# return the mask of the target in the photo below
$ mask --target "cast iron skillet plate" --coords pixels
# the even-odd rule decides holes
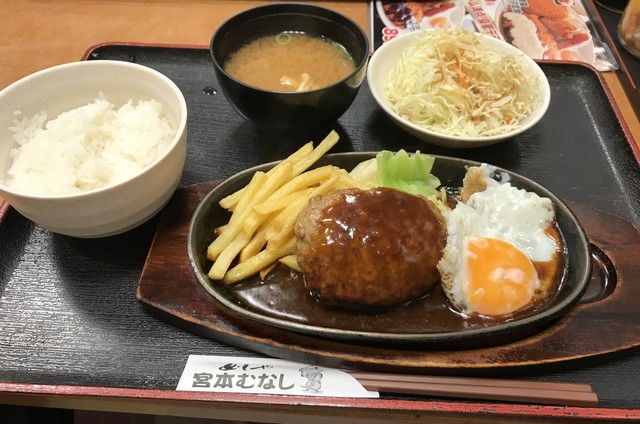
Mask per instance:
[[[347,340],[351,342],[396,344],[419,343],[438,348],[464,348],[496,345],[527,337],[541,331],[567,312],[578,302],[588,286],[591,270],[589,245],[582,227],[570,209],[550,191],[531,180],[500,168],[496,170],[510,174],[512,186],[535,192],[551,199],[555,206],[557,223],[565,245],[565,257],[556,293],[544,302],[507,320],[496,320],[464,317],[456,313],[449,307],[444,294],[439,287],[423,298],[395,308],[367,312],[330,307],[317,302],[304,288],[302,276],[281,265],[262,282],[257,277],[229,286],[210,280],[207,275],[211,263],[206,257],[206,248],[213,239],[215,228],[227,222],[230,214],[219,206],[219,200],[247,184],[257,170],[265,171],[275,166],[275,162],[245,170],[225,180],[207,195],[196,209],[190,224],[188,242],[189,259],[194,272],[200,283],[216,300],[242,317],[292,331],[328,338]],[[459,187],[468,166],[478,166],[478,162],[436,155],[433,174],[439,177],[444,186]],[[376,152],[354,152],[326,155],[315,166],[330,164],[350,170],[359,162],[375,157]]]

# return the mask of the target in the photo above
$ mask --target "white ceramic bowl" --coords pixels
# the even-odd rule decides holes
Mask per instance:
[[[510,138],[527,130],[537,123],[547,111],[550,100],[550,89],[547,77],[536,62],[508,43],[485,35],[479,35],[481,42],[497,50],[510,54],[523,56],[528,71],[538,75],[539,85],[538,102],[532,114],[515,129],[510,132],[494,136],[470,137],[453,136],[435,132],[413,123],[395,112],[386,97],[384,87],[387,76],[399,60],[404,50],[415,44],[424,33],[421,31],[414,31],[399,36],[379,47],[371,57],[367,73],[367,81],[373,96],[385,113],[403,129],[415,137],[432,144],[448,147],[461,148],[479,147],[494,144]]]
[[[0,182],[0,196],[24,216],[45,228],[57,233],[76,237],[91,238],[108,236],[124,232],[141,224],[158,212],[167,202],[177,187],[183,171],[186,153],[186,132],[187,110],[185,98],[177,86],[163,74],[145,66],[121,61],[81,61],[55,66],[32,74],[12,84],[0,92],[0,181],[5,181],[13,161],[9,152],[15,145],[13,134],[9,129],[15,118],[14,111],[21,111],[22,116],[30,117],[44,111],[49,119],[53,119],[61,113],[87,104],[95,100],[100,91],[116,106],[124,104],[130,99],[134,101],[155,99],[163,105],[164,114],[176,131],[176,135],[164,152],[138,174],[125,181],[101,188],[75,194],[51,196],[38,196],[25,194]]]

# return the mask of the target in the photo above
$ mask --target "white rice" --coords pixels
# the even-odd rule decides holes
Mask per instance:
[[[48,122],[46,113],[42,112],[30,118],[14,119],[14,126],[10,128],[18,147],[11,150],[13,161],[5,184],[18,191],[36,195],[65,195],[104,187],[127,179],[139,173],[165,150],[175,135],[175,131],[164,115],[162,106],[157,100],[141,101],[134,105],[133,100],[118,108],[100,93],[94,102],[63,113]]]

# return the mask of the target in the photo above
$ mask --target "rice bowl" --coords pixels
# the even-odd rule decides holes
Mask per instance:
[[[120,61],[87,61],[63,64],[37,72],[14,83],[0,92],[0,102],[3,112],[0,117],[0,196],[25,217],[54,232],[72,236],[90,238],[118,234],[140,225],[158,212],[170,198],[180,181],[186,155],[186,102],[178,87],[166,76],[146,66]],[[63,165],[54,165],[53,179],[69,178],[65,173],[74,161],[91,174],[100,175],[109,161],[123,169],[108,171],[122,176],[118,179],[103,178],[102,184],[92,183],[82,189],[75,188],[69,192],[35,192],[12,184],[10,170],[19,154],[16,134],[28,137],[34,131],[48,131],[42,113],[51,118],[90,104],[95,101],[100,92],[110,104],[103,105],[108,113],[93,116],[116,114],[119,108],[125,107],[120,118],[133,122],[111,125],[111,131],[97,131],[98,125],[81,124],[78,117],[73,118],[65,124],[75,125],[75,136],[82,140],[82,132],[89,132],[99,139],[108,133],[121,132],[120,153],[125,152],[126,159],[113,160],[114,150],[100,164],[85,152],[74,158],[74,154],[86,146],[79,142],[72,148],[58,146],[59,150],[51,146],[37,148],[40,162],[45,162],[53,156],[69,156]],[[144,159],[132,169],[122,172],[137,162],[133,139],[141,140],[141,136],[127,135],[127,126],[142,127],[139,116],[131,111],[140,105],[160,107],[172,133],[163,140],[155,140],[159,134],[147,134],[147,138],[159,143],[153,154]],[[53,185],[64,185],[57,181]],[[21,111],[17,117],[14,111]]]
[[[95,101],[63,113],[48,121],[45,112],[15,120],[15,126],[10,127],[18,146],[10,151],[14,160],[5,183],[13,189],[36,195],[47,195],[70,194],[99,188],[125,180],[138,173],[164,151],[176,132],[163,114],[162,104],[154,100],[141,100],[134,104],[131,100],[118,108],[100,92]]]

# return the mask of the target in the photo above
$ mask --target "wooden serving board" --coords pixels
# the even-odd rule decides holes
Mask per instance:
[[[513,369],[524,367],[549,366],[570,361],[579,361],[640,346],[640,313],[637,308],[640,286],[637,276],[637,266],[640,262],[640,233],[630,222],[616,215],[573,202],[567,202],[582,224],[591,242],[593,270],[590,285],[580,304],[551,326],[534,336],[512,343],[488,348],[450,351],[435,351],[424,345],[366,345],[314,337],[274,327],[239,316],[215,300],[201,285],[193,274],[187,254],[188,227],[194,210],[202,200],[220,181],[211,181],[178,189],[162,213],[137,289],[137,299],[170,322],[180,327],[203,336],[270,356],[297,361],[312,362],[333,367],[393,372],[471,374],[492,368]]]

